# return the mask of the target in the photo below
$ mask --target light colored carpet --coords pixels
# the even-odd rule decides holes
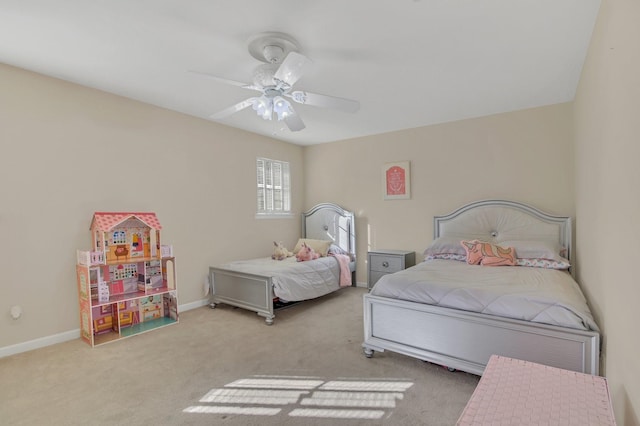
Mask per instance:
[[[363,355],[362,297],[366,289],[350,287],[316,300],[302,303],[276,312],[275,325],[269,326],[254,313],[222,305],[214,310],[205,307],[181,313],[178,324],[94,348],[76,340],[0,359],[0,424],[7,425],[347,425],[454,425],[480,378],[463,372],[449,372],[443,367],[389,352],[377,353],[370,360]],[[304,386],[297,392],[276,390],[283,380]],[[238,414],[243,410],[255,410],[255,414]],[[199,401],[208,394],[210,398],[203,402]]]

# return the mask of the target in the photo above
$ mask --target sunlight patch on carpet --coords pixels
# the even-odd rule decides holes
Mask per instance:
[[[360,419],[381,419],[385,413],[384,411],[376,410],[338,410],[316,409],[295,409],[289,413],[289,416],[296,417],[323,418]]]
[[[264,390],[228,389],[213,389],[204,396],[199,402],[208,403],[232,403],[255,404],[278,405],[283,405],[296,403],[300,397],[301,393],[306,393],[308,392],[292,391]]]
[[[405,393],[414,383],[408,380],[356,379],[325,380],[317,377],[265,376],[256,376],[248,378],[238,379],[219,388],[210,389],[199,401],[200,405],[191,406],[184,409],[184,413],[253,415],[254,416],[272,416],[285,412],[292,417],[347,419],[380,419],[396,407],[396,402],[403,399]]]
[[[182,411],[189,413],[198,413],[221,414],[234,414],[257,415],[266,415],[268,416],[277,414],[282,410],[280,409],[255,407],[213,406],[192,406]]]
[[[226,385],[224,387],[246,387],[251,388],[274,389],[307,389],[307,390],[316,388],[324,383],[322,380],[294,379],[279,379],[260,378],[256,379],[240,379]]]

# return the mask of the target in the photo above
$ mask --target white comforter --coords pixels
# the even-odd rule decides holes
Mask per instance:
[[[464,262],[449,260],[429,260],[400,272],[383,276],[375,285],[370,293],[374,295],[511,318],[578,329],[598,330],[582,292],[573,278],[565,271],[540,268],[516,266],[505,266],[493,267],[474,265],[469,265]]]
[[[248,273],[272,277],[274,295],[284,301],[297,301],[311,299],[322,296],[339,289],[340,269],[338,262],[332,255],[311,261],[297,262],[294,256],[280,261],[269,258],[261,258],[248,260],[236,261],[223,265],[222,268]]]

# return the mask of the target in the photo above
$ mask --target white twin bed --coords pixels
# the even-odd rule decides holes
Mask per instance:
[[[583,294],[568,268],[572,245],[572,226],[570,218],[549,215],[524,204],[499,199],[468,204],[448,215],[434,218],[434,241],[425,252],[426,260],[406,270],[383,276],[364,298],[364,353],[369,358],[376,352],[388,350],[472,373],[481,375],[491,355],[495,354],[591,374],[599,374],[599,333]],[[483,240],[502,247],[514,247],[518,266],[493,266],[471,265],[466,262],[467,255],[460,241]]]
[[[283,302],[287,303],[312,299],[334,292],[344,286],[355,282],[355,231],[354,214],[335,204],[329,203],[321,203],[302,214],[302,238],[318,243],[325,242],[326,256],[311,261],[297,262],[295,256],[289,257],[281,261],[270,258],[264,258],[236,261],[217,267],[210,267],[211,307],[221,303],[253,311],[264,318],[267,325],[272,325],[275,317],[274,305]],[[350,275],[346,285],[345,274]]]

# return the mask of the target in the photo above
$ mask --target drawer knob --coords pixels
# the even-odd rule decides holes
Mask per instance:
[[[389,263],[387,261],[383,261],[382,264],[382,266],[386,268],[387,267],[389,267]]]

